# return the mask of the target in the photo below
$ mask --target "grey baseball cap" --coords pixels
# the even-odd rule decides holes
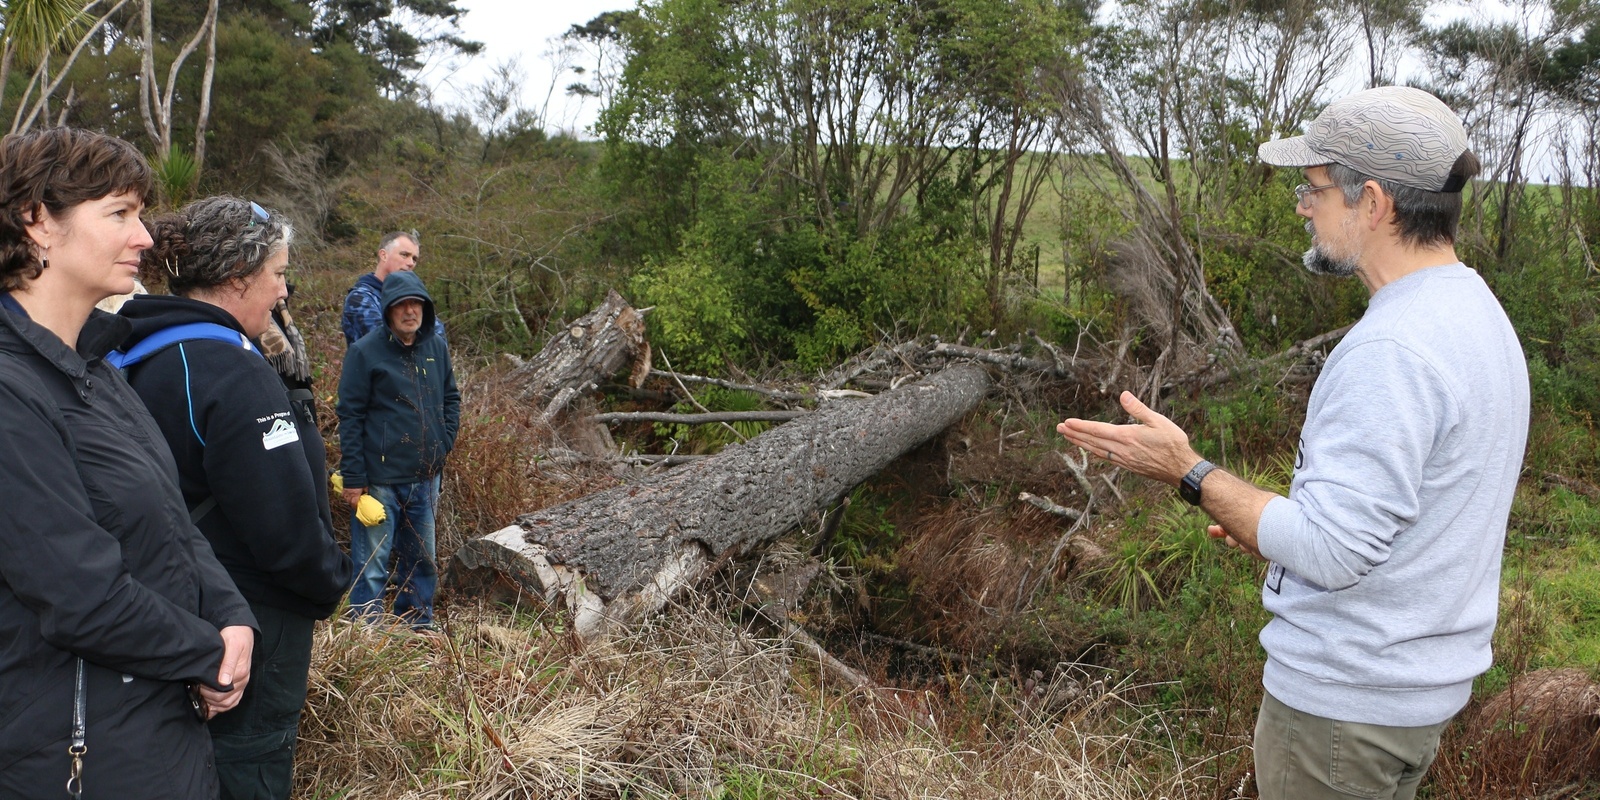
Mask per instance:
[[[1365,90],[1334,101],[1308,125],[1304,135],[1262,143],[1257,149],[1261,161],[1277,166],[1304,167],[1338,163],[1373,177],[1428,191],[1460,191],[1463,180],[1450,181],[1450,173],[1456,161],[1468,147],[1466,131],[1458,116],[1434,95],[1416,88],[1392,86]]]

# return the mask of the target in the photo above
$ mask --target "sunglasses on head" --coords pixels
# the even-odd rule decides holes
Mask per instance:
[[[265,224],[270,220],[270,215],[264,208],[252,200],[249,204],[252,216],[248,226],[252,227],[258,223]]]

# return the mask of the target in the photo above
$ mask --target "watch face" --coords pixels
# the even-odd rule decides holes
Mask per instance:
[[[1201,496],[1200,487],[1193,481],[1191,476],[1187,475],[1182,480],[1179,487],[1179,493],[1182,498],[1192,505],[1199,505],[1201,501]]]
[[[1202,461],[1183,477],[1179,486],[1179,494],[1186,501],[1192,505],[1200,505],[1202,496],[1201,489],[1201,483],[1205,477],[1214,467],[1210,462]]]

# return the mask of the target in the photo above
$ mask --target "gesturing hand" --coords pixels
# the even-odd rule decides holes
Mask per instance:
[[[1125,391],[1118,397],[1124,409],[1137,421],[1133,424],[1117,425],[1072,418],[1059,423],[1057,430],[1070,442],[1101,458],[1143,476],[1174,485],[1202,458],[1189,446],[1188,436],[1169,419],[1147,407],[1130,392]]]
[[[221,686],[232,686],[229,691],[218,691],[202,684],[199,688],[200,695],[207,705],[207,719],[236,707],[250,678],[251,661],[256,632],[248,626],[231,626],[222,629],[220,633],[224,646],[224,652],[216,683]]]

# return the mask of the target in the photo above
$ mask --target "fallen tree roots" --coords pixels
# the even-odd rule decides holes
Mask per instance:
[[[560,412],[577,394],[591,390],[627,365],[632,365],[633,385],[638,386],[650,370],[651,347],[645,337],[644,312],[635,309],[613,289],[601,305],[569,325],[566,330],[549,340],[539,354],[513,370],[510,378],[522,384],[522,398],[541,403],[550,398],[562,399],[560,403],[551,403],[543,413],[547,420]]]
[[[519,518],[514,525],[463,545],[455,555],[458,584],[481,584],[484,570],[503,576],[523,590],[552,602],[565,600],[580,636],[592,636],[655,613],[718,555],[743,552],[775,538],[970,412],[987,392],[991,379],[981,367],[960,363],[871,398],[835,401],[712,457]]]

